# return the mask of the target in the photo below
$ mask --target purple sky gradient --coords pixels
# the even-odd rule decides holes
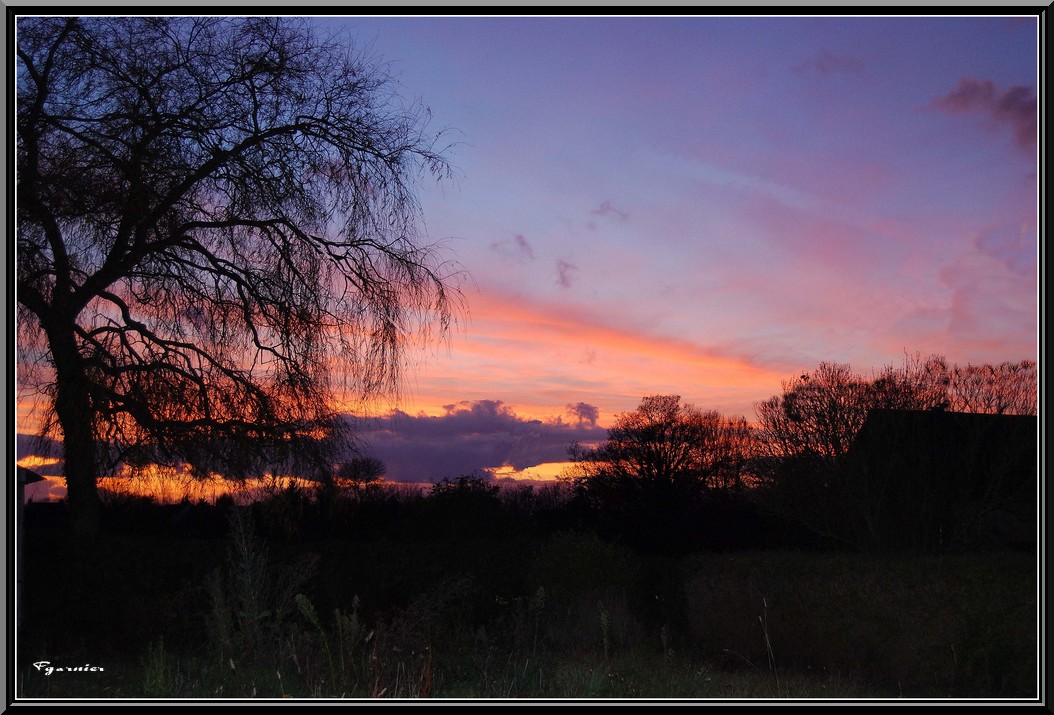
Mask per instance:
[[[904,352],[940,353],[960,363],[1034,358],[1037,350],[1036,25],[1034,19],[948,18],[416,18],[344,18],[319,21],[327,30],[342,30],[392,62],[405,98],[420,99],[434,111],[434,127],[456,127],[453,159],[463,176],[457,185],[425,186],[424,211],[430,237],[446,240],[476,282],[467,294],[471,320],[441,353],[423,360],[400,408],[440,414],[439,405],[464,400],[500,400],[533,417],[560,413],[568,401],[601,405],[601,424],[640,401],[641,375],[627,375],[624,385],[605,367],[631,366],[635,345],[593,344],[585,325],[581,336],[492,312],[516,303],[520,313],[569,316],[641,340],[676,341],[738,364],[755,377],[733,390],[721,376],[683,374],[692,381],[668,386],[659,363],[653,393],[673,389],[699,405],[753,417],[753,403],[779,391],[778,378],[812,368],[823,359],[851,363],[860,373],[903,360]],[[550,397],[540,365],[562,357],[564,394]],[[520,330],[522,362],[506,346]]]

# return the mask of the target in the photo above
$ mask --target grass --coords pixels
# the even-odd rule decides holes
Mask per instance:
[[[70,545],[63,532],[38,529],[27,543],[26,620],[19,644],[19,696],[30,698],[318,698],[623,699],[1028,698],[1036,696],[1036,577],[1034,555],[1010,552],[948,555],[877,555],[760,551],[674,557],[643,553],[581,533],[557,532],[533,536],[421,538],[412,535],[360,541],[332,537],[297,541],[267,538],[248,514],[234,515],[224,538],[107,535],[93,545]],[[30,663],[38,660],[105,665],[105,673],[39,674]],[[69,599],[69,582],[91,598]]]
[[[708,644],[705,653],[714,657],[723,651],[762,664],[774,650],[782,664],[803,671],[824,669],[861,677],[899,695],[914,697],[1034,697],[1036,684],[1036,589],[1034,556],[1019,553],[910,556],[868,556],[833,554],[758,553],[727,558],[701,557],[690,562],[689,600],[696,604],[690,628],[694,637]],[[770,629],[759,639],[757,625],[761,613]],[[753,610],[740,604],[757,604]]]

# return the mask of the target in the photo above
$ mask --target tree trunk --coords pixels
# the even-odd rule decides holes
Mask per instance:
[[[57,392],[55,402],[56,415],[63,434],[64,467],[71,526],[75,536],[92,537],[98,534],[100,522],[100,504],[96,487],[98,472],[94,429],[95,419],[88,381],[71,325],[49,331],[49,341],[55,366]]]

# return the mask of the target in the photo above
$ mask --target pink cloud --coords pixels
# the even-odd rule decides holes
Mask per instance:
[[[974,245],[982,253],[1000,262],[1013,273],[1023,276],[1033,275],[1036,270],[1037,258],[1036,229],[1027,230],[1019,225],[1005,224],[987,228],[975,238]]]
[[[933,107],[949,113],[970,113],[987,115],[998,122],[1009,124],[1012,128],[1016,142],[1023,148],[1030,149],[1036,144],[1037,116],[1037,100],[1035,89],[1017,84],[1001,92],[992,81],[972,78],[962,78],[954,91],[933,100]]]
[[[942,272],[941,278],[952,291],[948,330],[952,337],[967,343],[980,340],[987,345],[994,341],[1008,348],[1021,341],[1021,335],[1027,335],[1036,322],[1036,284],[1034,278],[1022,276],[991,256],[980,253],[965,254]]]
[[[941,353],[954,362],[1001,362],[1035,357],[1038,343],[1038,305],[1035,233],[1021,226],[999,225],[982,230],[957,257],[939,270],[937,289],[910,310],[904,312],[886,337],[887,347],[892,350],[906,348]]]
[[[525,237],[521,234],[515,234],[513,238],[502,241],[495,241],[490,244],[490,249],[507,258],[511,258],[517,260],[535,260],[535,255],[533,249]]]
[[[557,278],[556,283],[561,287],[566,289],[571,287],[573,283],[574,275],[579,269],[577,265],[561,259],[557,261],[556,265],[557,273]]]

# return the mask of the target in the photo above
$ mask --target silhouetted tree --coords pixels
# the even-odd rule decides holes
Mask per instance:
[[[866,382],[852,373],[848,365],[821,363],[815,371],[783,383],[783,394],[758,404],[756,410],[769,455],[778,458],[794,457],[831,458],[844,453],[862,424],[868,409],[868,392]]]
[[[849,365],[823,362],[814,370],[782,383],[783,393],[756,405],[759,428],[759,476],[766,489],[764,497],[768,508],[826,539],[837,540],[845,533],[839,517],[848,509],[835,485],[839,477],[839,460],[848,452],[870,411],[875,408],[926,409],[938,406],[946,400],[946,367],[942,357],[933,356],[924,360],[917,356],[906,359],[903,368],[888,366],[871,379],[854,373]]]
[[[949,388],[951,379],[947,362],[943,356],[933,355],[924,358],[918,353],[905,356],[904,364],[899,368],[892,365],[885,366],[868,384],[868,409],[935,410],[949,410]]]
[[[949,368],[943,356],[907,356],[902,367],[887,366],[870,378],[852,373],[850,366],[822,362],[816,370],[783,383],[783,393],[757,405],[761,458],[756,464],[766,488],[767,505],[825,538],[842,539],[855,528],[845,522],[854,515],[871,514],[880,507],[882,483],[872,480],[866,484],[848,484],[844,480],[863,479],[860,464],[846,470],[843,461],[868,417],[874,410],[983,412],[1027,414],[1035,409],[1035,364],[1030,362]]]
[[[765,455],[775,458],[804,458],[829,462],[847,453],[871,409],[947,409],[949,405],[949,372],[944,358],[936,355],[925,358],[917,355],[905,359],[903,367],[887,366],[870,378],[853,373],[849,365],[823,362],[813,371],[782,383],[783,393],[758,404],[756,408]]]
[[[683,402],[675,394],[644,397],[636,410],[618,415],[615,423],[608,431],[608,440],[595,448],[571,447],[570,454],[573,464],[566,475],[578,492],[598,513],[603,522],[619,532],[632,531],[650,547],[667,548],[688,544],[696,537],[700,526],[695,519],[707,493],[717,490],[731,490],[739,486],[749,447],[750,429],[742,418],[728,419],[713,411],[704,411]]]
[[[452,478],[446,478],[432,485],[430,492],[415,520],[415,526],[422,536],[434,538],[438,535],[475,538],[488,537],[507,532],[512,525],[505,517],[499,495],[501,487],[485,476],[470,474]]]
[[[96,476],[117,466],[124,448],[150,446],[149,459],[238,476],[295,459],[325,465],[331,440],[340,430],[332,397],[338,389],[370,395],[396,386],[403,347],[433,327],[444,332],[458,309],[457,275],[419,235],[415,183],[421,174],[443,178],[450,171],[437,135],[426,133],[424,110],[400,105],[382,65],[336,41],[318,39],[304,22],[279,18],[24,17],[17,20],[17,291],[22,385],[38,389],[50,411],[44,425],[62,432],[69,500],[78,533],[97,530]]]
[[[357,489],[384,477],[387,472],[386,465],[378,458],[367,456],[361,456],[342,463],[336,469],[336,476],[338,480],[349,482]]]
[[[951,409],[962,412],[1017,415],[1037,415],[1038,390],[1036,361],[1027,360],[1018,362],[1005,362],[998,365],[985,364],[977,365],[968,364],[964,367],[956,366],[950,372],[949,400]]]
[[[705,412],[689,404],[682,404],[677,395],[657,395],[643,398],[636,411],[619,414],[613,427],[608,430],[608,440],[596,448],[584,449],[575,444],[570,453],[576,468],[572,475],[576,484],[596,494],[611,489],[619,491],[669,493],[687,497],[696,496],[706,489],[725,484],[734,472],[736,457],[734,435],[746,425],[738,420],[727,420],[714,411]]]
[[[500,490],[500,486],[479,476],[471,475],[462,475],[454,479],[444,478],[438,482],[433,484],[430,490],[431,497],[437,499],[476,499],[488,502],[497,501],[497,496]]]

